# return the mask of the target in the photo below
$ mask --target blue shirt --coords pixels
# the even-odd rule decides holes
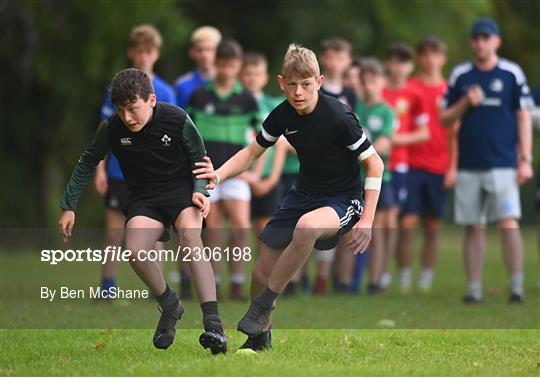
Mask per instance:
[[[172,104],[176,103],[175,95],[172,86],[156,75],[154,73],[152,81],[157,100],[161,102],[166,102]],[[117,159],[110,151],[106,160],[106,167],[107,177],[118,180],[124,180],[123,175]],[[108,88],[101,110],[100,118],[103,122],[110,117],[116,112],[116,108],[111,101],[110,96],[110,88]]]
[[[209,81],[203,77],[197,69],[196,69],[183,75],[176,80],[175,85],[176,100],[177,100],[176,104],[183,109],[187,107],[190,97],[195,90]]]
[[[462,117],[458,136],[459,144],[459,157],[458,168],[467,170],[483,170],[495,168],[516,168],[518,136],[516,117],[516,110],[530,108],[533,104],[523,71],[517,64],[500,57],[497,66],[490,71],[482,71],[476,68],[473,62],[466,62],[455,67],[449,79],[447,92],[443,101],[443,107],[450,107],[464,96],[472,85],[479,85],[483,90],[485,97],[479,106],[469,108]]]

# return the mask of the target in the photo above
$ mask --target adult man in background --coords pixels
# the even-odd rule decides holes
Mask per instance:
[[[523,279],[523,243],[518,221],[521,216],[519,186],[532,178],[532,137],[531,120],[527,109],[533,106],[525,75],[517,64],[499,57],[497,51],[501,44],[500,30],[496,22],[489,18],[481,18],[474,23],[470,31],[471,44],[474,54],[474,60],[456,66],[451,74],[441,116],[442,122],[449,126],[459,119],[461,124],[458,136],[459,156],[455,196],[455,211],[456,223],[467,226],[465,240],[465,260],[468,282],[468,295],[463,298],[464,303],[470,304],[482,302],[482,269],[485,251],[485,240],[484,225],[488,222],[497,222],[501,231],[503,256],[510,279],[511,294],[508,303],[524,303]]]

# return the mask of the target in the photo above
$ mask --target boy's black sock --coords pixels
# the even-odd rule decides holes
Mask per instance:
[[[166,283],[166,288],[164,292],[163,293],[159,295],[155,295],[155,297],[158,302],[163,309],[166,310],[175,308],[179,303],[179,299],[175,291],[167,284]]]
[[[273,291],[266,286],[260,294],[256,297],[254,301],[256,301],[260,304],[265,307],[273,307],[274,302],[277,298],[279,294]]]
[[[219,331],[223,334],[223,329],[221,319],[219,314],[217,301],[209,301],[203,303],[202,302],[200,306],[203,314],[203,323],[205,331],[215,330]]]

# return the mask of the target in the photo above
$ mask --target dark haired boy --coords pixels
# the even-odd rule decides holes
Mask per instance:
[[[445,129],[440,120],[440,111],[441,103],[447,88],[447,83],[443,76],[442,70],[446,62],[446,46],[437,36],[428,36],[420,40],[416,47],[417,61],[420,69],[418,75],[409,80],[409,85],[422,97],[429,119],[428,124],[430,140],[409,146],[409,162],[410,168],[407,185],[408,191],[407,199],[401,208],[401,236],[398,248],[402,263],[402,267],[409,268],[412,264],[412,248],[414,232],[420,217],[424,230],[424,237],[421,253],[421,269],[418,287],[421,292],[428,293],[431,289],[434,278],[438,239],[438,231],[444,212],[447,188],[451,187],[456,176],[456,162],[454,158],[454,133],[452,129]]]
[[[229,39],[223,39],[216,49],[216,79],[197,89],[190,98],[187,110],[194,121],[205,143],[209,156],[217,167],[221,165],[250,142],[260,122],[258,105],[252,94],[244,89],[238,78],[242,66],[243,52],[239,42]],[[210,248],[224,248],[221,242],[224,216],[228,217],[230,229],[230,250],[247,247],[250,224],[250,209],[251,193],[249,184],[246,180],[248,175],[229,179],[210,193],[212,207],[206,222],[205,239]],[[245,261],[230,259],[229,263],[230,273],[230,288],[229,297],[234,300],[245,300],[242,290],[245,279]],[[217,284],[221,284],[220,261],[212,260]]]
[[[125,69],[113,77],[111,99],[118,110],[98,130],[93,141],[81,155],[64,192],[61,203],[62,213],[59,220],[59,227],[62,238],[66,243],[71,234],[75,220],[75,210],[81,194],[97,165],[110,149],[117,157],[130,193],[129,200],[122,210],[127,220],[126,225],[125,248],[132,251],[130,264],[136,273],[150,289],[160,306],[162,314],[153,338],[154,347],[165,350],[173,343],[176,332],[176,323],[181,317],[184,310],[179,298],[166,282],[157,262],[146,259],[143,252],[152,248],[165,229],[171,225],[178,231],[180,243],[183,247],[203,249],[200,235],[203,218],[207,215],[210,206],[204,180],[195,180],[191,172],[192,167],[205,156],[204,145],[192,121],[183,110],[174,105],[158,102],[150,79],[144,72],[136,69]],[[199,341],[204,348],[210,348],[214,354],[226,351],[227,343],[219,316],[211,264],[201,259],[197,261],[190,261],[191,272],[197,287],[203,315],[204,332]]]
[[[387,85],[383,92],[384,99],[393,109],[399,121],[395,133],[389,159],[389,168],[392,174],[391,182],[393,187],[393,191],[396,196],[396,205],[390,209],[390,216],[393,220],[390,229],[396,229],[398,225],[398,217],[400,209],[407,199],[407,180],[409,169],[409,146],[429,140],[428,117],[421,96],[408,84],[408,80],[414,68],[414,52],[409,46],[403,43],[395,43],[390,46],[386,53],[385,64],[387,76]],[[398,253],[399,277],[399,285],[401,293],[406,293],[410,290],[412,273]],[[383,273],[381,277],[380,284],[383,289],[389,285],[391,280],[388,270],[390,255],[395,249],[390,247],[385,258]],[[395,232],[388,236],[390,246],[395,245]]]

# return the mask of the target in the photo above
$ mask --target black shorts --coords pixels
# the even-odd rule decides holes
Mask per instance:
[[[274,249],[285,249],[291,241],[295,227],[300,217],[309,212],[322,207],[330,207],[335,210],[340,220],[340,228],[336,235],[330,238],[317,240],[314,247],[319,250],[328,250],[334,248],[338,243],[340,236],[348,232],[358,221],[363,210],[363,204],[362,200],[353,196],[314,196],[301,192],[294,185],[288,192],[280,208],[272,217],[260,235],[259,238],[263,243]]]
[[[139,193],[131,196],[128,202],[122,210],[126,218],[126,223],[132,218],[136,216],[145,216],[158,221],[162,223],[166,229],[174,224],[180,212],[186,208],[194,205],[192,202],[192,185],[186,185],[172,191],[164,192],[157,192]]]
[[[107,191],[105,197],[105,204],[106,208],[119,211],[127,204],[129,199],[130,193],[124,180],[117,179],[113,179],[109,178],[108,183]]]
[[[276,185],[268,194],[258,197],[256,196],[252,196],[251,203],[251,216],[253,219],[257,218],[266,217],[270,217],[278,209],[279,205],[278,201],[279,199],[279,189]]]

